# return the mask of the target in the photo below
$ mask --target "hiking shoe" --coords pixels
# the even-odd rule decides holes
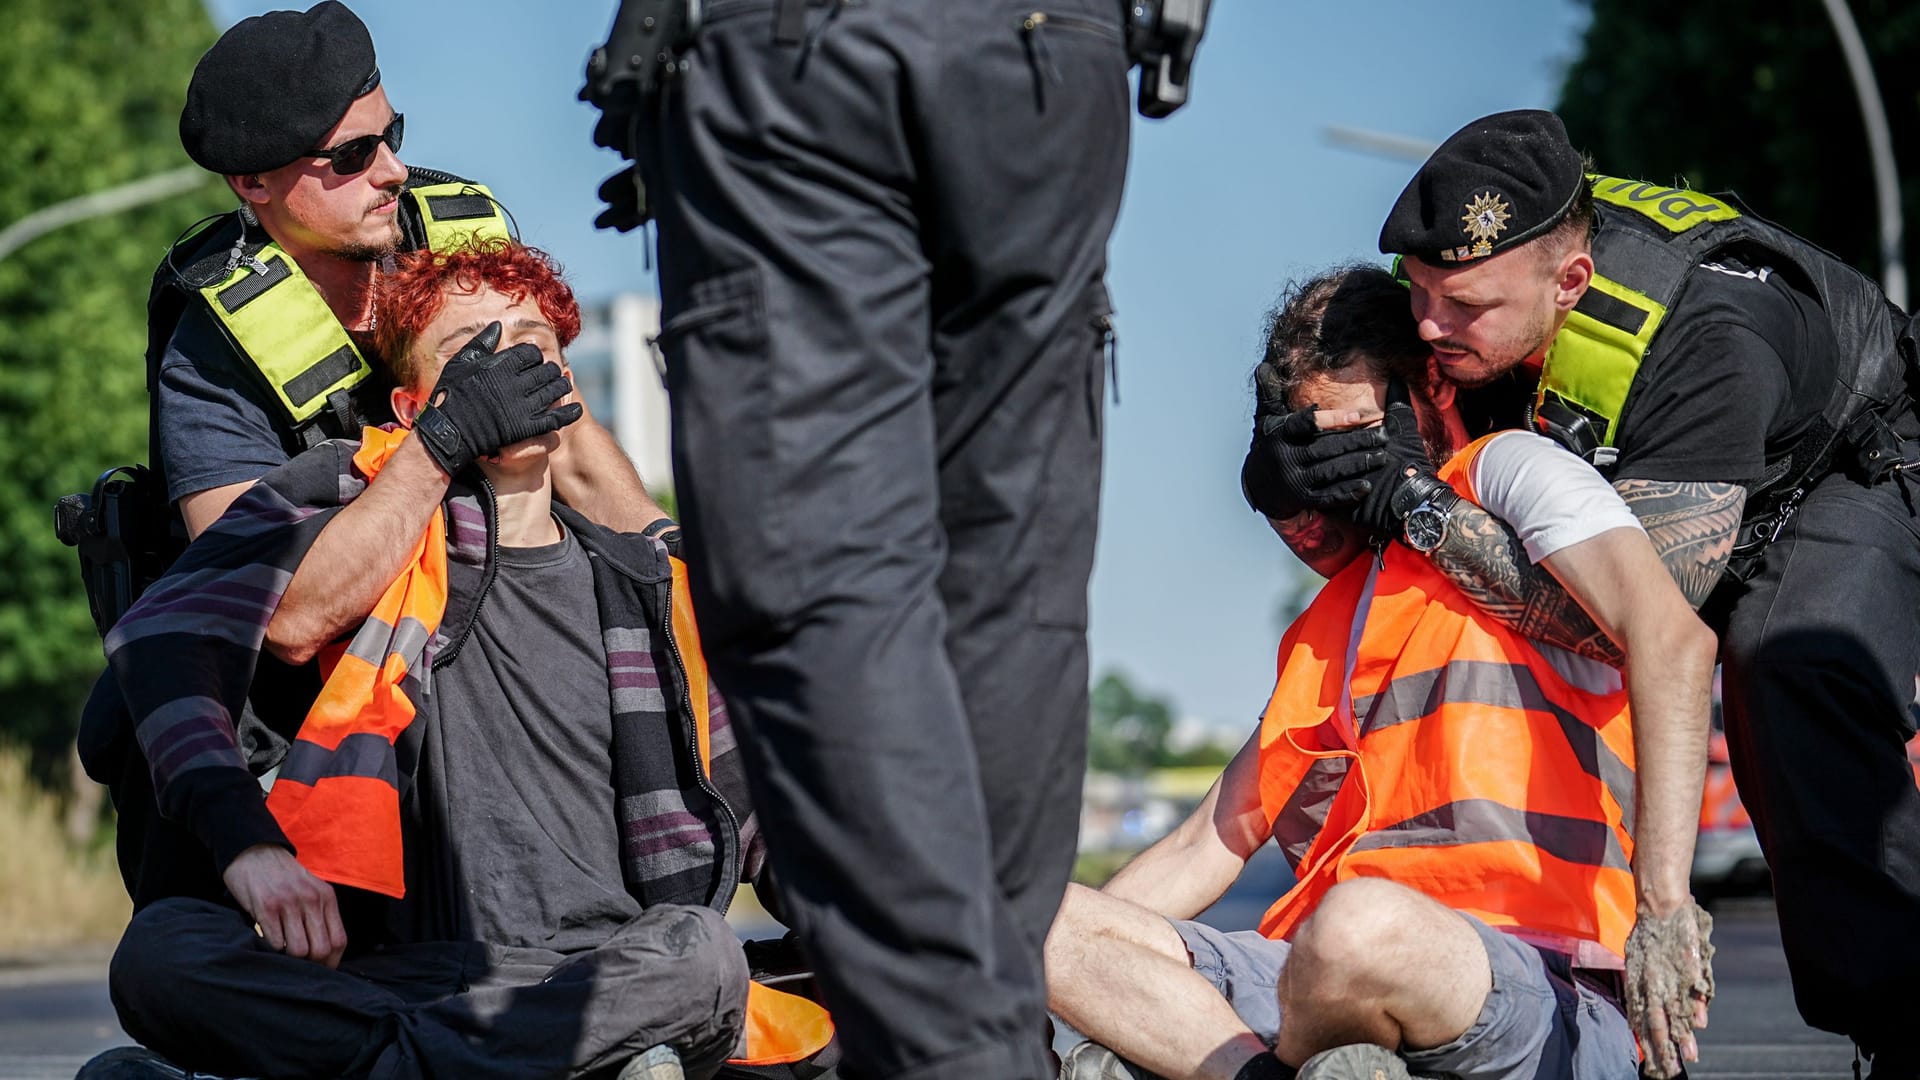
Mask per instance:
[[[1158,1074],[1150,1072],[1126,1061],[1110,1049],[1091,1041],[1083,1041],[1070,1049],[1062,1061],[1059,1080],[1165,1080]]]
[[[654,1047],[630,1059],[617,1076],[617,1080],[686,1080],[680,1057],[673,1049],[663,1044]]]
[[[144,1047],[130,1046],[111,1049],[96,1056],[83,1065],[74,1080],[220,1080],[211,1074],[201,1073],[183,1069]]]
[[[1397,1054],[1379,1045],[1363,1043],[1342,1046],[1314,1055],[1298,1070],[1298,1080],[1411,1080],[1412,1075],[1403,1059]]]

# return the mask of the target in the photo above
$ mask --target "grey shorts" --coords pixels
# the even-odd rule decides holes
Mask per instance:
[[[1639,1051],[1620,1007],[1572,976],[1565,956],[1542,950],[1462,914],[1480,936],[1491,962],[1492,988],[1477,1020],[1461,1037],[1443,1046],[1403,1054],[1411,1070],[1421,1074],[1440,1074],[1470,1080],[1636,1080]],[[1193,921],[1170,920],[1191,954],[1195,970],[1211,981],[1248,1027],[1270,1045],[1277,1039],[1281,1022],[1276,983],[1292,946],[1251,931],[1223,932]]]

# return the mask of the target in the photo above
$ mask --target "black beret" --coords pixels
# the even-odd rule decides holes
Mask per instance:
[[[1382,253],[1410,255],[1435,264],[1452,264],[1483,258],[1535,238],[1556,226],[1571,208],[1585,179],[1582,156],[1571,146],[1561,120],[1552,111],[1520,110],[1491,115],[1471,122],[1442,143],[1403,190],[1382,227],[1378,245]]]
[[[357,99],[379,86],[380,76],[370,35],[361,19],[337,0],[325,0],[305,12],[281,10],[243,19],[230,28],[199,61],[189,86],[180,122],[181,141],[188,155],[203,168],[225,175],[259,173],[289,164],[316,148]]]

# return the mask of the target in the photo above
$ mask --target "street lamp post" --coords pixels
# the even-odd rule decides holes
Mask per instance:
[[[126,210],[187,192],[213,179],[213,175],[195,166],[182,167],[148,176],[121,185],[69,199],[32,212],[0,230],[0,261],[44,234],[69,224]]]
[[[1862,37],[1845,0],[1821,0],[1838,37],[1854,87],[1866,129],[1879,210],[1883,289],[1888,298],[1903,309],[1907,307],[1907,284],[1903,253],[1903,225],[1898,177],[1893,156],[1890,130],[1885,109]]]

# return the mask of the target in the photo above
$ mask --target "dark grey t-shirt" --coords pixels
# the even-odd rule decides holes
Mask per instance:
[[[170,501],[211,488],[255,480],[289,459],[278,418],[283,415],[264,379],[233,347],[202,302],[189,304],[166,347],[155,386],[159,446]],[[350,392],[366,423],[377,424],[390,421],[389,382],[376,364],[375,373]]]
[[[613,930],[640,913],[640,905],[624,890],[612,775],[610,690],[589,558],[570,531],[559,544],[535,548],[499,548],[496,574],[470,636],[451,663],[435,672],[423,716],[428,722],[408,813],[409,896],[398,904],[388,925],[403,940],[472,940],[569,952],[602,944]]]

